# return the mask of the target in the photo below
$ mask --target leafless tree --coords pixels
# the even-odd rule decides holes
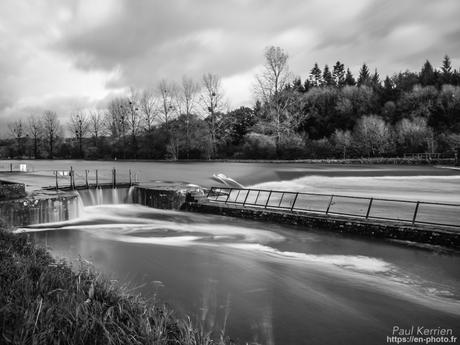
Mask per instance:
[[[205,111],[208,115],[208,121],[210,132],[210,149],[211,159],[215,156],[216,152],[216,148],[217,138],[216,139],[218,121],[217,117],[220,112],[224,110],[225,104],[223,91],[221,85],[221,78],[217,75],[209,73],[203,75],[202,81],[203,89],[203,93],[201,99],[202,104]]]
[[[169,82],[163,79],[158,83],[159,101],[159,118],[165,125],[167,132],[170,133],[170,129],[169,124],[173,117],[176,113],[177,109],[176,105],[177,101],[177,84]]]
[[[23,143],[26,131],[25,132],[25,127],[22,121],[20,119],[8,124],[8,127],[11,135],[16,141],[18,149],[18,156],[22,156],[24,152],[24,147]]]
[[[145,89],[141,94],[139,98],[139,108],[142,115],[142,119],[146,130],[149,134],[153,130],[155,121],[157,117],[157,101],[151,89]]]
[[[95,110],[91,110],[89,114],[89,131],[90,135],[94,138],[94,143],[97,149],[98,145],[98,140],[101,135],[103,135],[104,129],[104,121],[105,113],[102,111],[97,109]]]
[[[89,121],[87,115],[83,112],[80,111],[72,114],[70,119],[69,128],[72,132],[79,144],[79,158],[83,158],[84,154],[83,153],[83,139],[88,135],[89,131]]]
[[[113,138],[117,138],[122,140],[122,146],[123,158],[126,158],[126,134],[129,128],[128,120],[129,114],[129,105],[127,99],[123,98],[116,98],[109,103],[107,116],[106,117],[106,126],[111,133]]]
[[[284,92],[286,87],[290,81],[291,77],[288,66],[288,55],[284,50],[279,47],[273,46],[266,48],[264,56],[265,58],[264,68],[261,74],[256,76],[256,84],[254,89],[256,97],[262,101],[268,112],[268,116],[271,120],[272,127],[275,129],[276,140],[277,146],[282,141],[283,129],[283,123],[291,121],[288,110],[289,106],[293,103],[294,99],[288,92]]]
[[[37,116],[33,115],[30,115],[28,119],[27,127],[27,131],[30,137],[32,138],[33,142],[34,158],[37,159],[38,157],[38,153],[39,143],[42,137],[43,133],[43,128],[42,124],[40,120]]]
[[[131,137],[133,148],[133,152],[137,155],[137,135],[139,131],[140,127],[140,121],[141,119],[139,111],[139,93],[133,88],[131,88],[127,103],[129,111],[128,114],[128,125],[131,133]]]
[[[265,60],[264,68],[261,74],[257,75],[256,78],[255,94],[262,102],[268,103],[272,101],[273,97],[277,95],[289,83],[290,75],[287,62],[288,60],[288,54],[284,52],[284,50],[279,47],[273,46],[266,48],[264,56]]]
[[[181,109],[181,113],[185,115],[186,133],[185,143],[186,149],[186,158],[189,159],[190,147],[190,117],[194,111],[196,106],[197,98],[198,94],[200,90],[200,85],[192,79],[185,76],[182,79],[179,100],[179,108]]]
[[[51,159],[54,157],[54,152],[55,144],[59,135],[61,131],[61,126],[56,113],[52,111],[45,111],[42,116],[42,120],[44,135],[46,139],[48,146],[48,154]]]

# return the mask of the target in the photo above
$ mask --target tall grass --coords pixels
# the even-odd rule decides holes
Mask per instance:
[[[72,270],[65,262],[56,262],[45,249],[36,247],[29,241],[26,235],[16,235],[0,229],[0,344],[189,344],[193,345],[206,344],[229,344],[233,342],[220,333],[216,339],[211,339],[212,333],[201,327],[195,327],[189,318],[177,318],[168,306],[157,303],[148,303],[139,296],[129,295],[126,290],[96,273],[89,266],[82,264],[79,270]]]

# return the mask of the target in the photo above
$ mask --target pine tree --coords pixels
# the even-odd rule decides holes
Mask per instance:
[[[333,68],[333,78],[336,86],[339,87],[339,88],[344,86],[345,84],[345,68],[344,64],[340,63],[340,61],[337,61]]]
[[[316,62],[310,73],[310,80],[312,85],[317,87],[321,85],[322,83],[322,78],[321,71],[319,68],[317,63]]]
[[[326,64],[323,71],[323,86],[333,86],[335,85],[332,74],[329,69],[328,65]]]
[[[374,90],[376,90],[380,88],[381,87],[381,83],[379,74],[378,73],[376,68],[375,71],[371,78],[371,84]]]
[[[368,67],[366,63],[364,63],[361,68],[359,74],[358,80],[357,82],[358,86],[367,85],[368,85],[371,83],[371,79]]]
[[[296,91],[300,93],[304,93],[305,91],[305,89],[302,83],[300,78],[295,78],[292,84],[292,88]]]
[[[450,59],[448,55],[445,55],[443,60],[441,68],[442,76],[442,83],[445,84],[449,84],[451,83],[452,75],[452,68]]]
[[[349,68],[347,68],[347,70],[344,83],[346,84],[344,85],[352,86],[356,85],[356,81],[353,76]]]
[[[431,64],[427,59],[422,68],[419,76],[420,82],[423,86],[431,85],[435,85],[436,81],[436,77],[435,72]]]

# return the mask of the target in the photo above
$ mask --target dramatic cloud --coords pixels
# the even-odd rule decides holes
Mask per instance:
[[[460,48],[457,37],[460,33],[460,22],[457,17],[460,9],[459,0],[407,0],[403,1],[353,0],[293,0],[288,2],[279,0],[234,0],[222,1],[204,0],[138,1],[120,0],[79,1],[63,0],[36,1],[30,0],[8,0],[0,2],[0,126],[14,117],[53,108],[65,120],[74,109],[96,106],[114,95],[125,92],[130,86],[142,88],[153,85],[161,78],[178,80],[185,74],[198,79],[205,71],[221,74],[227,96],[233,106],[252,103],[251,88],[255,74],[263,62],[263,51],[266,46],[277,45],[289,52],[291,71],[304,79],[315,62],[332,65],[339,59],[356,73],[362,62],[367,62],[372,70],[377,67],[381,76],[407,69],[418,70],[426,58],[437,66],[446,52],[451,56],[455,68],[459,67]]]

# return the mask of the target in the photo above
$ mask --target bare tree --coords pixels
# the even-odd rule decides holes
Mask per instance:
[[[202,104],[204,108],[208,115],[209,121],[208,121],[210,132],[210,151],[211,157],[214,157],[216,153],[216,149],[217,137],[216,139],[218,121],[217,117],[219,112],[223,110],[225,106],[224,96],[223,91],[221,85],[221,78],[217,75],[209,73],[203,75],[202,81],[203,85],[203,93],[201,98]]]
[[[27,127],[27,131],[30,137],[32,138],[33,142],[34,158],[37,159],[38,157],[38,151],[40,139],[42,138],[43,133],[43,129],[42,124],[40,120],[37,116],[31,115],[28,119]]]
[[[170,133],[169,124],[176,112],[177,94],[177,88],[176,84],[167,81],[163,79],[159,82],[158,87],[159,96],[160,100],[159,109],[159,118],[165,125],[167,132]]]
[[[255,90],[256,97],[262,101],[268,111],[268,116],[271,120],[272,127],[275,129],[276,140],[277,146],[282,141],[283,127],[283,122],[290,122],[288,108],[293,103],[294,99],[290,93],[284,91],[290,80],[290,75],[288,65],[288,54],[283,51],[280,47],[267,47],[264,55],[265,59],[264,68],[261,74],[256,76],[256,81]]]
[[[180,91],[180,95],[178,98],[180,102],[179,107],[181,109],[181,113],[186,116],[185,121],[186,136],[185,140],[186,152],[186,158],[189,159],[190,153],[190,117],[194,111],[196,104],[198,93],[200,90],[200,85],[190,78],[183,76],[182,83]]]
[[[153,94],[152,89],[145,89],[139,98],[139,108],[141,112],[143,122],[145,126],[145,130],[149,133],[153,130],[154,126],[155,119],[157,118],[157,101]]]
[[[257,97],[263,102],[270,103],[273,97],[277,95],[289,83],[290,75],[287,62],[288,60],[288,54],[284,52],[284,50],[279,47],[270,46],[266,49],[264,54],[265,60],[264,68],[261,74],[256,75],[256,83],[255,92]]]
[[[51,159],[54,157],[54,151],[56,142],[61,130],[61,126],[56,113],[52,111],[45,111],[42,116],[42,122],[44,134],[48,145],[48,154]]]
[[[104,130],[104,119],[105,115],[103,111],[99,110],[95,109],[97,110],[91,110],[89,114],[89,131],[90,135],[94,138],[94,143],[97,149],[98,145],[98,142],[99,136],[103,134]]]
[[[131,132],[131,137],[132,143],[133,151],[137,156],[137,135],[139,131],[140,127],[140,122],[139,105],[138,107],[139,99],[139,94],[134,88],[130,88],[130,94],[128,98],[128,106],[129,110],[128,115],[128,125]]]
[[[109,130],[114,138],[122,139],[122,146],[123,158],[126,158],[126,134],[128,130],[129,126],[128,122],[129,110],[129,105],[127,100],[122,98],[116,98],[109,103],[107,116],[106,117],[106,126]]]
[[[25,135],[25,127],[20,119],[8,124],[9,131],[12,136],[16,141],[18,149],[17,154],[20,156],[22,156],[24,152],[23,143]]]
[[[82,158],[84,157],[83,148],[83,139],[88,135],[89,131],[89,122],[88,118],[86,114],[82,112],[78,112],[71,115],[70,123],[69,124],[69,128],[72,132],[79,144],[79,157]]]

